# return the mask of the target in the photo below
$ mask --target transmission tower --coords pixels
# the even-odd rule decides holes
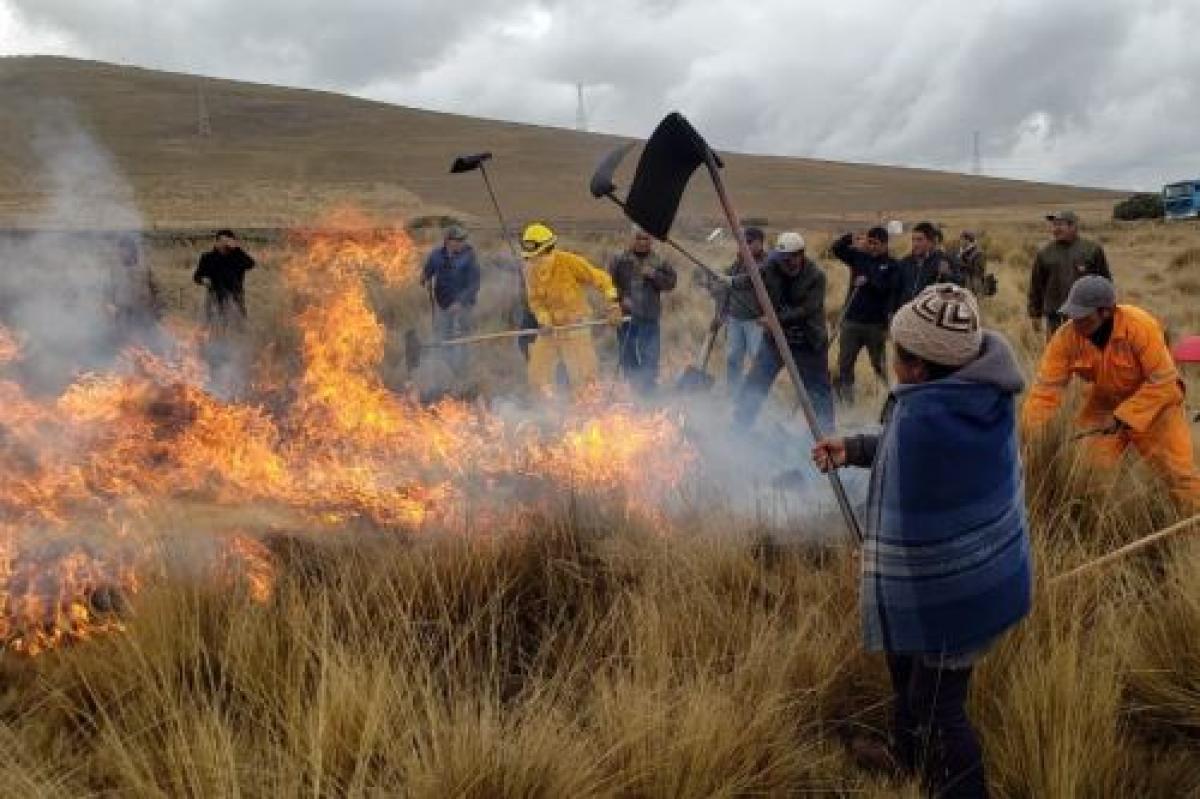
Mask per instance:
[[[588,126],[584,96],[584,83],[576,83],[577,95],[576,128],[579,132],[588,132]]]
[[[197,136],[205,138],[212,136],[212,125],[203,84],[200,84],[197,90]]]
[[[981,134],[978,130],[973,132],[972,167],[972,174],[977,175],[982,175],[981,144],[980,146]]]

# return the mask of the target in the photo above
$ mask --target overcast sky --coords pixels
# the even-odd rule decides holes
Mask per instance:
[[[255,81],[334,90],[407,105],[527,122],[573,126],[576,114],[576,83],[583,82],[590,129],[645,137],[665,111],[680,109],[719,147],[754,152],[971,170],[973,132],[978,131],[986,174],[1128,188],[1155,188],[1174,179],[1200,177],[1200,0],[833,0],[586,0],[430,2],[387,0],[0,0],[0,52],[59,54]]]

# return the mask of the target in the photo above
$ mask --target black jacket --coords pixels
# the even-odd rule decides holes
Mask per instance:
[[[674,290],[678,276],[672,265],[660,256],[652,252],[642,257],[630,251],[624,251],[611,262],[609,269],[622,306],[635,320],[652,321],[661,318],[662,309],[660,293]]]
[[[936,250],[921,258],[911,254],[899,261],[900,275],[900,288],[895,304],[896,308],[912,300],[927,287],[942,282],[949,282],[961,286],[965,284],[964,277],[961,266],[942,252]]]
[[[835,242],[831,249],[831,253],[850,268],[850,280],[847,296],[848,307],[844,317],[847,321],[867,324],[886,325],[895,306],[895,300],[900,289],[900,271],[897,262],[887,255],[875,257],[852,247],[852,234],[846,234]],[[854,281],[860,277],[866,277],[867,282],[855,293]]]
[[[806,258],[799,272],[794,275],[787,274],[778,257],[772,256],[763,270],[764,282],[784,333],[790,345],[796,345],[822,352],[829,346],[825,316],[826,278],[824,271],[814,262]]]
[[[223,303],[229,299],[239,299],[244,296],[244,274],[255,266],[255,260],[240,248],[235,248],[223,253],[214,248],[201,256],[193,277],[194,283],[203,284],[207,279],[209,288],[218,302]]]

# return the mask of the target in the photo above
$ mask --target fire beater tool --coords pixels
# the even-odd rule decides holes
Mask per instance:
[[[683,115],[673,112],[660,122],[643,149],[632,184],[622,206],[626,216],[651,235],[665,241],[675,218],[684,191],[694,171],[702,165],[706,168],[722,207],[728,227],[732,231],[764,316],[764,320],[795,389],[804,418],[814,439],[821,440],[824,434],[769,297],[759,269],[743,236],[737,235],[743,228],[725,187],[720,171],[724,164]],[[854,540],[862,542],[862,531],[837,470],[830,470],[827,476],[849,533]],[[592,185],[593,196],[611,196],[611,192],[597,193],[596,189],[605,187]],[[620,161],[614,152],[601,165],[602,169],[610,160]]]
[[[420,365],[424,350],[470,345],[499,340],[511,339],[526,335],[532,331],[526,329],[510,330],[430,342],[422,342],[414,329],[408,329],[404,335],[404,361],[409,372],[416,370]],[[539,328],[534,331],[543,334],[551,334],[611,325],[612,321],[606,320],[591,320],[565,325]],[[624,317],[619,321],[623,323],[630,321],[630,317]]]
[[[521,260],[519,251],[512,236],[487,173],[486,164],[493,157],[491,151],[467,155],[461,155],[455,158],[450,168],[450,174],[459,174],[474,171],[479,171],[483,179],[488,194],[496,214],[500,227],[502,236],[509,248],[512,255],[519,265]]]
[[[626,202],[616,195],[617,186],[614,182],[615,171],[625,157],[636,144],[631,142],[619,146],[605,156],[598,165],[590,181],[589,188],[593,197],[599,199],[604,198],[610,200],[625,212],[627,217],[637,223],[626,207]],[[648,230],[653,236],[669,246],[702,271],[711,281],[722,282],[722,276],[682,246],[665,232],[661,236]],[[710,233],[709,242],[715,238]]]
[[[501,234],[510,251],[519,280],[522,307],[525,324],[533,318],[528,306],[528,289],[524,264],[512,233],[503,214],[486,169],[486,162],[493,158],[491,151],[457,156],[452,163],[450,169],[450,174],[460,174],[473,171],[479,171],[481,175],[501,229]],[[519,343],[526,358],[528,345],[536,338],[537,332],[531,328],[527,328]]]

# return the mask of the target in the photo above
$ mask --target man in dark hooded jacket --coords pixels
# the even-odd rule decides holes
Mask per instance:
[[[880,380],[886,382],[886,344],[889,318],[896,305],[895,301],[900,288],[900,269],[888,252],[889,231],[881,226],[868,230],[861,249],[854,246],[853,234],[847,233],[832,245],[831,252],[850,269],[850,280],[840,329],[837,383],[840,398],[849,405],[854,402],[855,366],[861,349],[867,350],[872,367]]]
[[[825,320],[826,278],[823,269],[805,256],[805,241],[799,233],[790,231],[781,234],[763,273],[763,280],[806,390],[809,394],[823,431],[832,431],[834,427],[833,399],[828,370],[828,338]],[[759,413],[762,403],[783,366],[783,360],[771,335],[765,331],[750,371],[739,393],[735,411],[735,424],[743,428],[750,427]],[[750,281],[748,275],[737,279]]]

